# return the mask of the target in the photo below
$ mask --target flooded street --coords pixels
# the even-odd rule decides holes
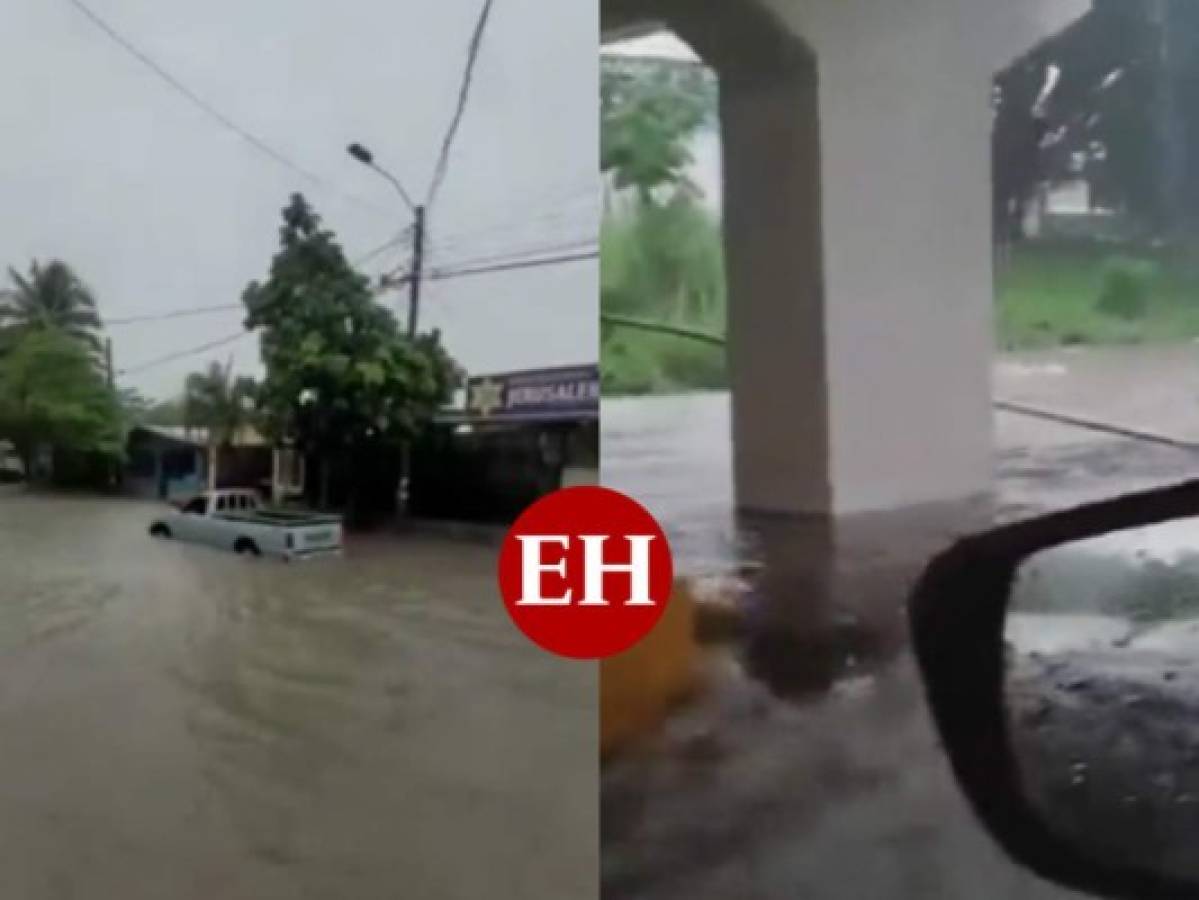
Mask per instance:
[[[874,897],[903,900],[1058,900],[1076,895],[1042,881],[1010,862],[980,827],[955,784],[927,712],[909,646],[904,608],[908,590],[929,557],[963,531],[1199,475],[1196,454],[1002,412],[995,413],[997,490],[994,500],[952,508],[858,517],[837,524],[738,517],[734,512],[727,394],[605,400],[602,419],[604,482],[640,498],[660,518],[673,543],[678,569],[693,576],[740,572],[738,628],[708,645],[704,691],[657,734],[603,771],[603,891],[609,900],[776,900]],[[1199,435],[1199,346],[1139,348],[1004,357],[995,366],[996,394],[1015,400],[1178,435]]]
[[[729,394],[700,393],[676,396],[608,399],[602,404],[604,482],[641,499],[662,522],[671,539],[677,560],[691,574],[725,572],[750,563],[764,552],[761,524],[739,520],[734,511]],[[1199,345],[1180,345],[1066,349],[1005,355],[993,367],[995,397],[1199,443]],[[1199,474],[1199,455],[1088,431],[998,410],[995,414],[996,469],[999,480],[998,511],[1001,517],[1087,502],[1111,495],[1111,479],[1116,479],[1120,490],[1145,489]],[[1044,489],[1048,480],[1054,482],[1051,496]]]
[[[346,560],[289,566],[146,537],[149,507],[128,501],[35,496],[0,494],[0,896],[31,899],[104,898],[554,898],[595,896],[596,683],[593,667],[558,661],[528,644],[511,626],[494,591],[493,549],[412,535],[350,539]]]

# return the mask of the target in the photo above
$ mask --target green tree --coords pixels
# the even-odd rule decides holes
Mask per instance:
[[[86,348],[72,336],[51,328],[34,330],[23,334],[0,361],[0,437],[10,440],[30,473],[36,449],[42,445],[56,451],[99,455],[116,462],[122,457],[125,436],[122,413],[116,396],[99,373]]]
[[[1001,238],[1019,237],[1019,219],[1024,206],[1040,186],[1083,177],[1090,183],[1096,202],[1124,213],[1143,236],[1172,237],[1199,227],[1199,107],[1191,101],[1199,84],[1199,4],[1184,0],[1131,3],[1120,0],[1095,0],[1089,12],[998,74],[995,87],[994,180],[998,233]]]
[[[606,215],[601,234],[601,311],[723,333],[726,326],[726,292],[720,223],[701,203],[685,172],[692,161],[688,143],[698,130],[713,121],[716,113],[715,81],[710,71],[698,66],[605,60],[601,79],[602,167],[617,188],[632,190],[637,198],[635,206]],[[605,390],[637,393],[718,387],[726,383],[724,352],[719,349],[621,327],[602,329],[602,359]]]
[[[662,188],[691,191],[695,188],[686,177],[686,169],[693,161],[687,142],[698,129],[712,118],[715,108],[715,87],[710,74],[701,67],[670,65],[641,65],[606,59],[601,71],[601,171],[611,176],[617,189],[632,189],[643,207],[654,204],[655,192]]]
[[[208,447],[208,488],[213,491],[217,486],[216,480],[221,450],[231,445],[238,433],[253,422],[257,385],[254,379],[244,376],[233,378],[231,360],[224,367],[218,362],[212,362],[206,371],[191,374],[186,377],[182,407],[184,428],[206,431]]]
[[[20,332],[38,330],[54,329],[80,342],[96,354],[102,349],[99,334],[101,323],[94,296],[90,289],[66,263],[54,260],[44,266],[34,260],[26,276],[11,268],[9,272],[13,288],[0,294],[0,325]]]
[[[333,472],[349,470],[359,451],[398,448],[416,436],[451,397],[460,379],[459,371],[442,347],[436,331],[411,341],[399,332],[394,316],[374,299],[367,279],[354,271],[332,233],[321,228],[320,219],[301,195],[294,195],[283,213],[279,252],[274,257],[267,281],[251,283],[244,293],[248,328],[261,330],[261,350],[267,373],[259,398],[266,426],[275,437],[292,439],[303,452],[316,455],[321,463],[320,505],[328,506]]]

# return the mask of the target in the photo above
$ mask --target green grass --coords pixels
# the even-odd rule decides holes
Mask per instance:
[[[1157,274],[1148,280],[1144,309],[1132,318],[1104,313],[1098,300],[1103,292],[1105,272],[1111,268],[1115,254],[1096,248],[1071,248],[1026,246],[1018,248],[997,277],[997,333],[1000,350],[1036,349],[1067,345],[1107,345],[1179,341],[1199,337],[1199,279],[1178,262],[1157,260]],[[1131,258],[1153,262],[1146,255]]]
[[[725,288],[720,224],[710,212],[682,199],[662,207],[643,209],[605,220],[601,233],[601,303],[604,311],[646,320],[684,326],[716,334],[725,332]],[[604,326],[601,359],[604,392],[608,395],[677,393],[682,391],[719,389],[728,386],[724,349],[683,338],[618,326]]]
[[[681,393],[690,391],[717,390],[728,387],[726,355],[722,348],[661,334],[614,328],[602,344],[601,370],[605,395],[636,395]]]
[[[1192,264],[1185,253],[1176,252],[1170,257],[1094,244],[1020,245],[998,273],[996,288],[997,349],[1010,351],[1078,345],[1108,345],[1176,342],[1199,338],[1199,249]],[[605,222],[602,240],[603,309],[632,316],[687,325],[716,333],[724,332],[725,306],[719,225],[711,218],[685,209],[663,222],[623,220]],[[601,358],[604,391],[607,395],[672,393],[727,388],[727,367],[723,349],[678,338],[615,327],[605,327]],[[1106,287],[1110,294],[1114,282],[1123,293],[1120,303],[1101,302]],[[1135,297],[1127,297],[1131,280]]]

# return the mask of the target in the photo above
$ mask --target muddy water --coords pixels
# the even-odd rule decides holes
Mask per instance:
[[[721,573],[762,564],[777,540],[775,523],[752,522],[736,516],[732,472],[730,396],[720,393],[604,400],[602,414],[603,482],[641,499],[662,523],[671,540],[677,563],[688,574]],[[1003,357],[994,366],[995,395],[1026,404],[1199,441],[1199,346],[1103,348],[1033,353]],[[1081,503],[1199,476],[1199,455],[1105,435],[999,411],[994,420],[997,486],[997,516],[1008,518]],[[863,523],[866,531],[880,532],[879,524]]]
[[[984,508],[867,518],[830,529],[817,523],[748,521],[733,514],[728,395],[708,395],[605,401],[602,416],[604,481],[645,501],[668,531],[680,570],[689,574],[742,572],[740,631],[708,659],[707,692],[631,755],[604,768],[603,896],[618,900],[693,900],[878,897],[919,899],[1062,900],[1075,894],[1042,882],[1005,857],[974,819],[953,779],[928,717],[908,644],[903,608],[908,588],[928,557],[964,529],[1184,478],[1197,472],[1194,456],[1009,415],[996,416],[998,501]],[[1031,365],[997,373],[1020,383],[1022,401],[1046,396],[1063,369]],[[1092,387],[1079,383],[1075,411],[1088,415],[1114,396],[1112,379]],[[1179,392],[1171,399],[1175,419],[1199,415],[1199,406]]]
[[[494,594],[490,549],[411,537],[358,540],[344,561],[288,566],[146,537],[147,506],[121,501],[10,496],[0,496],[0,896],[27,898],[535,898],[594,897],[597,834],[595,676],[591,667],[556,662],[515,634]]]

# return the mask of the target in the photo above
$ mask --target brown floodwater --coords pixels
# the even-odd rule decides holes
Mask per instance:
[[[410,534],[351,539],[345,560],[288,565],[147,537],[151,507],[131,501],[0,494],[0,897],[40,898],[430,898],[571,898],[597,895],[596,667],[557,660],[531,646],[512,627],[494,590],[493,549]]]
[[[603,481],[642,500],[661,522],[672,543],[677,571],[694,576],[718,574],[740,584],[728,640],[705,658],[703,692],[641,746],[604,767],[601,879],[606,900],[847,900],[865,897],[913,900],[1065,900],[1078,894],[1040,880],[1003,855],[973,816],[951,773],[931,722],[908,644],[904,608],[910,586],[928,559],[962,531],[1195,476],[1196,457],[1167,447],[1136,443],[1004,413],[996,414],[996,494],[993,503],[865,517],[830,527],[816,521],[738,517],[734,507],[728,394],[605,400],[602,415]],[[1138,380],[1117,391],[1123,356],[1099,354],[1111,367],[1074,371],[1075,353],[998,365],[995,382],[1004,396],[1096,417],[1106,411],[1117,421],[1188,435],[1199,426],[1199,407],[1186,394],[1193,375],[1182,352],[1129,372],[1177,386],[1161,393],[1169,419],[1137,419]]]

